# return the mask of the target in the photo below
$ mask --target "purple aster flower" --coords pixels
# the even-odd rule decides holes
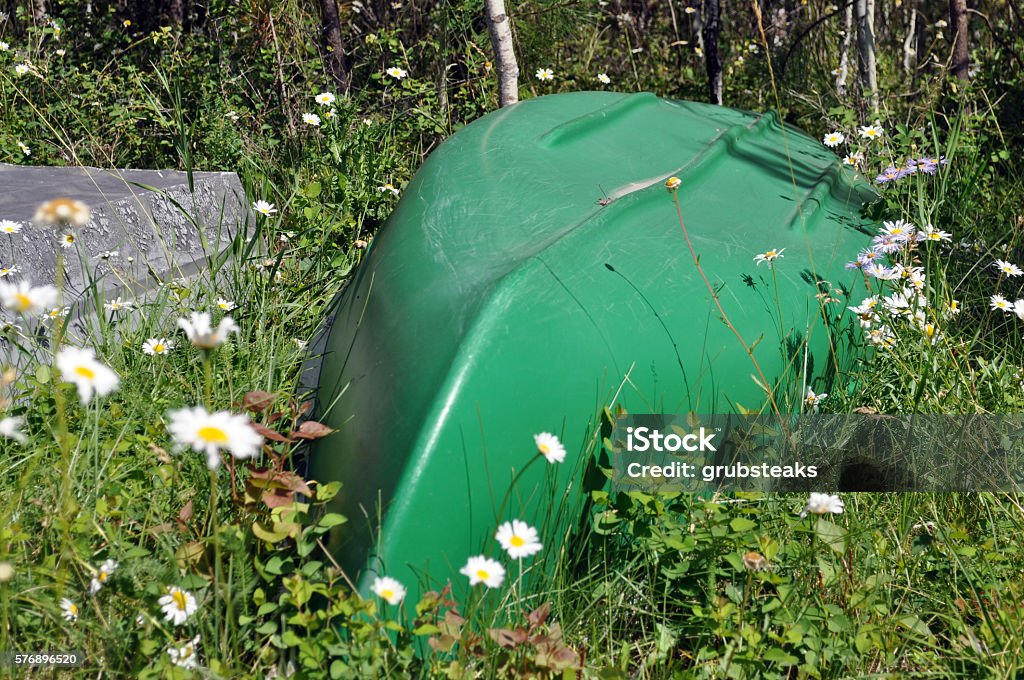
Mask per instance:
[[[898,252],[902,249],[906,241],[905,237],[903,239],[887,234],[883,234],[872,238],[873,248],[877,253],[890,254]]]
[[[901,171],[892,165],[884,170],[881,174],[876,177],[875,182],[878,184],[885,184],[891,181],[902,178],[899,174]]]

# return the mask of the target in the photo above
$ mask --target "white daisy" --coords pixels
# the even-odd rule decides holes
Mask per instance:
[[[554,79],[554,73],[552,69],[546,68],[538,68],[535,73],[536,78],[541,81],[550,81]]]
[[[212,326],[210,314],[205,312],[192,312],[189,319],[179,319],[177,323],[178,327],[185,331],[190,342],[195,346],[201,349],[212,349],[224,343],[228,339],[228,334],[239,330],[233,319],[227,316],[221,319],[215,330]]]
[[[99,567],[96,574],[91,580],[89,590],[90,595],[94,595],[107,584],[109,578],[120,564],[112,559],[107,559]]]
[[[1021,276],[1024,272],[1024,271],[1016,265],[1007,261],[997,259],[993,264],[1000,272],[1002,274],[1013,277]]]
[[[838,495],[833,495],[811,492],[807,505],[801,514],[801,518],[806,517],[808,513],[819,514],[841,514],[844,510],[844,504]]]
[[[532,555],[542,550],[542,545],[539,541],[538,533],[536,529],[517,519],[510,522],[506,522],[498,527],[495,538],[508,553],[511,558],[518,559]]]
[[[176,586],[169,586],[167,590],[167,594],[159,598],[158,603],[164,614],[165,620],[176,626],[184,624],[198,609],[196,599],[191,593]]]
[[[220,466],[220,450],[228,450],[235,459],[244,459],[257,456],[263,443],[263,437],[252,427],[251,422],[247,416],[224,411],[210,413],[200,406],[172,411],[168,414],[170,421],[168,429],[176,444],[180,448],[190,447],[197,452],[206,454],[208,466],[212,471]]]
[[[315,96],[315,102],[323,106],[328,106],[332,105],[336,101],[336,97],[333,93],[329,92],[323,92]]]
[[[605,73],[600,73],[597,77],[598,81],[603,84],[610,84],[611,80],[609,76]]]
[[[94,395],[104,396],[117,390],[119,383],[119,377],[110,368],[96,360],[94,350],[90,348],[81,348],[67,347],[59,352],[56,357],[56,365],[64,380],[75,384],[77,388],[80,399],[83,404],[89,403]]]
[[[220,297],[217,299],[216,306],[223,311],[231,311],[237,308],[236,302],[226,300],[225,298]]]
[[[408,73],[403,69],[396,66],[392,66],[385,71],[387,75],[398,80],[401,80],[407,77]]]
[[[468,577],[471,586],[482,583],[489,588],[496,588],[501,586],[505,575],[505,570],[501,564],[494,560],[481,555],[470,558],[460,572]]]
[[[304,113],[302,116],[303,122],[311,126],[317,127],[321,125],[321,120],[318,114],[312,113]]]
[[[869,139],[877,139],[884,135],[884,130],[877,122],[873,125],[860,127],[859,133],[862,138]]]
[[[104,308],[108,311],[116,312],[119,311],[127,311],[134,308],[134,303],[131,301],[124,301],[121,297],[117,297],[115,300],[105,303]]]
[[[811,408],[813,412],[817,413],[819,409],[819,405],[828,397],[828,393],[815,393],[809,386],[804,401],[805,405]]]
[[[372,591],[391,605],[395,605],[399,604],[406,594],[406,589],[400,582],[393,578],[385,576],[383,577],[376,577],[371,587]]]
[[[198,665],[197,647],[201,638],[198,634],[190,641],[180,646],[172,646],[168,648],[167,652],[173,664],[186,669],[196,669]]]
[[[174,348],[174,343],[166,338],[150,338],[142,345],[142,351],[146,354],[151,356],[162,355],[166,354]]]
[[[60,238],[60,243],[61,247],[67,249],[73,246],[77,239],[76,235],[70,231],[63,234]]]
[[[786,248],[780,249],[771,249],[763,253],[758,254],[753,258],[758,267],[762,262],[767,262],[772,267],[774,260],[784,257],[782,254]]]
[[[15,66],[14,69],[15,73],[19,76],[22,76],[28,73],[30,69],[26,64],[20,63]]]
[[[566,456],[566,450],[559,440],[554,434],[544,432],[534,435],[535,444],[538,450],[547,460],[551,464],[563,462]]]
[[[833,148],[841,144],[845,141],[845,135],[841,132],[836,131],[826,134],[823,139],[823,144],[831,148]]]
[[[85,226],[89,221],[91,214],[89,206],[81,201],[65,197],[61,197],[45,202],[38,207],[33,217],[33,221],[41,225],[81,227]]]
[[[23,444],[27,443],[28,438],[22,430],[24,423],[24,418],[19,416],[13,416],[0,419],[0,437],[11,439]]]
[[[268,217],[277,212],[276,208],[273,204],[261,199],[256,201],[255,201],[252,207],[258,213],[264,216]]]
[[[74,623],[77,621],[79,614],[79,606],[67,598],[62,598],[60,601],[60,606],[62,613],[64,619],[69,622]]]
[[[9,310],[27,316],[37,316],[46,310],[53,307],[57,299],[57,291],[54,286],[48,285],[33,287],[26,281],[22,281],[16,284],[10,284],[0,280],[0,303]]]
[[[935,228],[933,225],[929,224],[922,230],[918,232],[916,237],[918,241],[947,241],[951,240],[951,233]]]
[[[22,225],[18,222],[5,219],[0,221],[0,233],[13,234],[20,232]]]
[[[1022,320],[1024,320],[1024,299],[1019,299],[1014,301],[1013,306],[1013,312]],[[953,311],[953,307],[951,304],[950,309],[951,314],[957,313]]]
[[[994,310],[998,310],[1006,312],[1013,311],[1013,303],[1000,295],[997,294],[990,297],[990,308]]]

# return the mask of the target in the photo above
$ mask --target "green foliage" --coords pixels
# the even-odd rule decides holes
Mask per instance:
[[[86,301],[100,319],[71,340],[91,347],[123,379],[119,393],[82,408],[47,356],[60,323],[3,330],[18,365],[2,379],[3,417],[22,417],[28,441],[0,440],[0,649],[79,649],[87,655],[82,674],[118,677],[262,677],[294,671],[297,677],[846,677],[875,674],[1014,677],[1022,665],[1021,515],[1017,496],[846,495],[843,515],[799,517],[806,498],[750,495],[708,498],[607,492],[602,464],[585,470],[587,509],[582,517],[554,517],[560,508],[536,508],[550,550],[556,526],[580,525],[570,539],[535,563],[544,576],[515,583],[497,602],[478,593],[456,602],[450,587],[397,607],[359,595],[320,544],[345,518],[322,511],[339,484],[306,480],[294,471],[299,442],[330,434],[304,422],[297,380],[305,344],[423,161],[442,139],[496,107],[496,74],[478,1],[340,3],[353,87],[343,94],[324,76],[314,4],[213,2],[176,27],[154,12],[131,16],[129,3],[50,2],[53,18],[36,22],[21,3],[0,34],[0,162],[237,171],[251,197],[274,202],[280,211],[249,226],[252,240],[237,240],[232,264],[215,263],[208,278],[167,282],[133,312],[106,312],[93,290]],[[746,5],[728,6],[721,46],[726,104],[777,113],[816,135],[842,129],[857,160],[849,170],[867,178],[919,156],[947,157],[949,164],[887,184],[868,213],[879,221],[900,219],[953,232],[952,244],[924,244],[895,258],[926,273],[924,320],[892,319],[892,346],[873,346],[849,313],[840,340],[856,361],[853,372],[833,376],[825,409],[843,412],[1018,412],[1024,404],[1024,343],[1016,315],[989,310],[989,296],[1023,297],[1020,280],[993,272],[994,258],[1021,263],[1024,183],[1016,167],[1022,144],[1024,34],[1006,2],[972,15],[973,82],[950,83],[939,66],[949,52],[944,3],[879,2],[879,107],[874,111],[836,87],[844,13],[823,3],[758,3],[788,13],[757,18]],[[651,91],[670,97],[704,100],[706,89],[697,3],[609,2],[507,2],[514,24],[523,98],[584,89]],[[201,456],[172,448],[167,411],[196,403],[249,413],[269,443],[263,459],[211,475]],[[210,356],[186,345],[157,358],[138,350],[148,337],[174,337],[175,321],[189,309],[213,309],[221,296],[238,301],[239,336]],[[172,585],[196,598],[197,612],[179,627],[168,622],[159,603]],[[877,119],[886,131],[881,142],[862,142],[856,129]],[[196,638],[196,673],[172,664]],[[903,46],[911,9],[918,13],[909,69]],[[94,594],[89,586],[107,559],[119,564]],[[891,295],[900,283],[871,282],[873,294]],[[64,617],[62,597],[79,607],[75,622]],[[338,96],[332,106],[313,99],[328,90]],[[550,82],[534,76],[542,67],[554,70]]]

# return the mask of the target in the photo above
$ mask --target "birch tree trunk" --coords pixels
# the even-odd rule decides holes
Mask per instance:
[[[854,33],[853,12],[853,4],[848,4],[845,10],[844,26],[845,28],[841,49],[840,63],[836,80],[836,88],[837,94],[841,97],[845,96],[847,92],[847,84],[849,73],[850,50]]]
[[[722,64],[719,50],[719,37],[722,26],[720,0],[705,0],[704,7],[705,15],[704,19],[703,36],[710,103],[719,105],[723,103]]]
[[[857,26],[858,69],[863,103],[874,112],[877,112],[877,72],[873,26],[874,20],[874,0],[856,0],[854,6],[855,18]]]
[[[916,55],[916,25],[917,11],[915,7],[910,7],[910,16],[908,30],[903,45],[903,68],[906,75],[911,75]]]
[[[969,51],[968,18],[967,13],[966,0],[949,0],[950,26],[955,30],[952,59],[950,66],[950,71],[952,75],[961,80],[965,81],[969,79],[970,58]]]
[[[168,7],[168,18],[172,25],[180,28],[184,23],[185,15],[184,0],[170,0]]]
[[[485,0],[485,17],[495,57],[495,62],[499,83],[499,106],[504,107],[518,102],[518,81],[520,72],[515,55],[510,20],[505,9],[504,0]]]
[[[350,76],[341,35],[341,29],[338,8],[336,0],[320,0],[322,23],[323,46],[326,52],[324,62],[327,73],[335,83],[340,92],[347,92],[350,86]]]

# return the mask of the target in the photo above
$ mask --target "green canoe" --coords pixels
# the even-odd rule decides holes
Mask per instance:
[[[492,538],[498,523],[517,517],[546,527],[561,488],[576,482],[572,473],[602,407],[616,401],[633,413],[726,413],[767,408],[751,359],[722,320],[683,236],[667,177],[682,179],[676,194],[693,248],[727,315],[774,386],[780,409],[798,410],[803,388],[826,389],[834,373],[836,340],[824,318],[839,318],[861,274],[844,268],[874,231],[858,214],[874,192],[817,141],[775,117],[639,94],[586,92],[539,97],[492,113],[461,130],[436,150],[411,182],[328,321],[316,396],[320,419],[338,430],[311,450],[309,475],[316,480],[344,482],[334,508],[350,519],[331,536],[330,549],[366,591],[375,574],[390,574],[410,587],[410,597],[451,580],[463,589],[467,580],[457,572],[472,554],[503,558]],[[534,433],[557,433],[570,454],[561,466],[538,460],[525,472],[509,502],[500,507],[512,476],[536,455]],[[773,268],[754,264],[755,254],[785,249]]]

